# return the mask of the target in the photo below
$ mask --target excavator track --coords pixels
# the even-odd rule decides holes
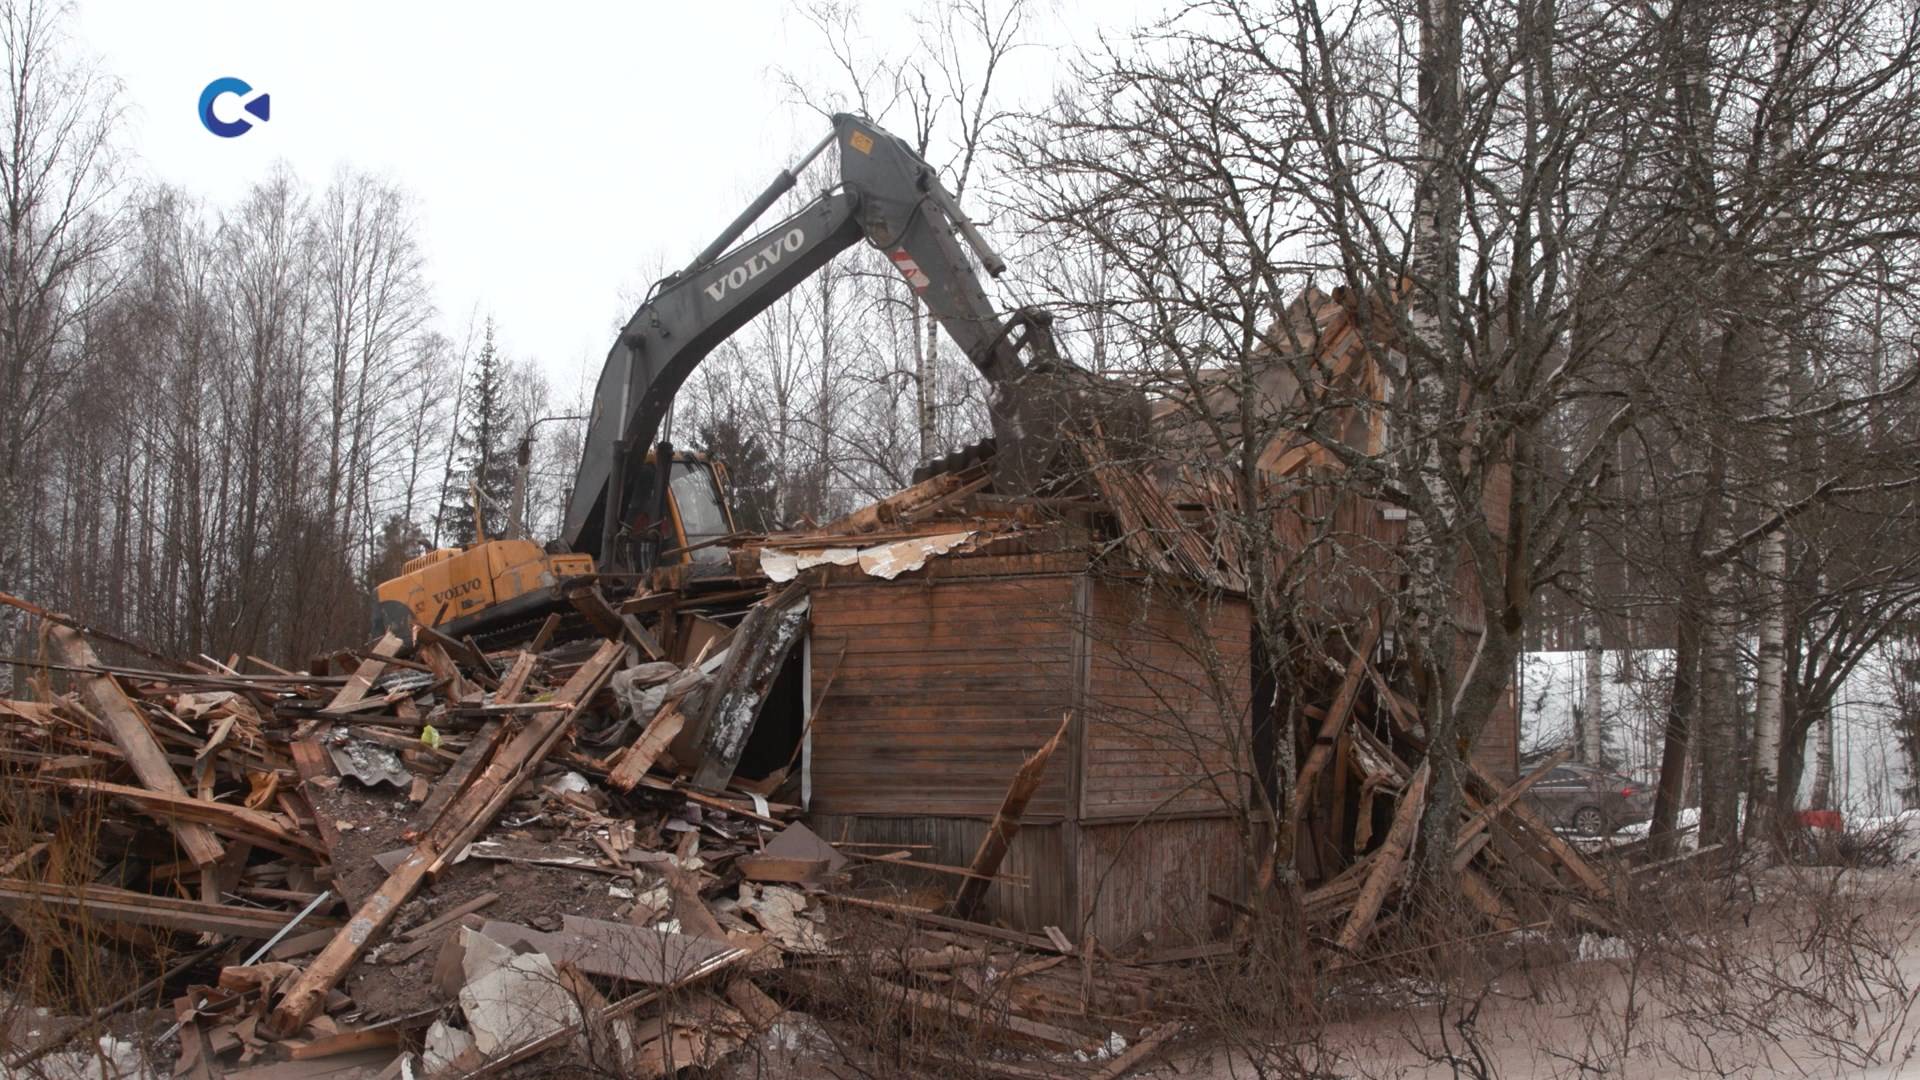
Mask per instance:
[[[481,649],[487,652],[504,651],[530,643],[544,624],[549,614],[561,614],[561,620],[549,644],[556,644],[592,635],[595,631],[583,615],[567,606],[559,605],[551,612],[491,628],[471,636]]]

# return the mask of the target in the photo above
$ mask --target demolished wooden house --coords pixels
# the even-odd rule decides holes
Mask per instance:
[[[1054,1053],[1091,1049],[1111,1034],[1150,1048],[1170,1035],[1149,963],[1234,961],[1233,931],[1271,883],[1272,822],[1258,793],[1277,784],[1275,739],[1292,719],[1302,798],[1294,828],[1308,919],[1336,967],[1359,957],[1400,889],[1426,777],[1420,724],[1384,650],[1388,571],[1340,574],[1395,544],[1397,521],[1372,506],[1290,504],[1277,527],[1315,538],[1284,552],[1328,565],[1316,589],[1328,643],[1312,665],[1278,670],[1262,658],[1231,537],[1213,532],[1191,476],[1122,466],[1095,456],[1080,490],[1045,500],[997,497],[984,466],[939,475],[820,529],[735,539],[728,575],[664,576],[623,601],[581,584],[532,642],[496,651],[429,632],[346,651],[294,672],[245,658],[105,664],[78,626],[50,613],[34,699],[0,703],[6,776],[29,795],[0,870],[0,910],[19,928],[101,925],[126,948],[197,939],[199,960],[164,964],[141,994],[173,996],[189,1063],[421,1054],[444,1075],[483,1075],[617,1028],[621,1070],[656,1077],[746,1043],[784,1009],[848,992],[906,1024],[962,1028]],[[1480,749],[1454,859],[1464,894],[1495,931],[1564,920],[1604,926],[1608,884],[1521,802],[1509,713]],[[543,979],[570,986],[562,1020],[509,1031],[471,987]],[[94,837],[61,830],[77,809],[108,824]],[[1329,364],[1353,348],[1351,336],[1325,331]],[[937,1060],[955,1047],[935,1039],[915,1051]],[[1302,308],[1338,332],[1339,311]],[[123,656],[134,644],[95,634]]]

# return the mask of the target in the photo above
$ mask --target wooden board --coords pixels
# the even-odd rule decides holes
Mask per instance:
[[[191,799],[141,713],[113,676],[99,674],[82,676],[77,681],[84,699],[144,786],[159,795]],[[182,849],[197,866],[206,867],[218,861],[224,853],[223,845],[207,825],[186,818],[170,822],[170,826]],[[51,640],[67,663],[80,667],[98,667],[99,659],[79,633],[65,626],[50,627]]]

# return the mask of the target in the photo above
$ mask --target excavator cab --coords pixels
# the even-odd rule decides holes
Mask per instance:
[[[724,467],[703,454],[669,450],[670,467],[665,478],[668,496],[663,505],[658,494],[662,477],[655,451],[649,451],[640,467],[624,469],[624,496],[620,499],[621,517],[612,537],[613,548],[603,554],[603,570],[617,568],[643,574],[658,568],[685,564],[727,566],[729,552],[719,541],[734,532],[733,516],[724,494],[726,489]]]

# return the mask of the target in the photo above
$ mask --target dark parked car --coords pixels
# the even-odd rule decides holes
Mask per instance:
[[[1570,829],[1583,835],[1596,836],[1609,834],[1623,826],[1650,820],[1654,793],[1626,777],[1582,764],[1568,763],[1555,768],[1530,789],[1527,797],[1554,827]]]

